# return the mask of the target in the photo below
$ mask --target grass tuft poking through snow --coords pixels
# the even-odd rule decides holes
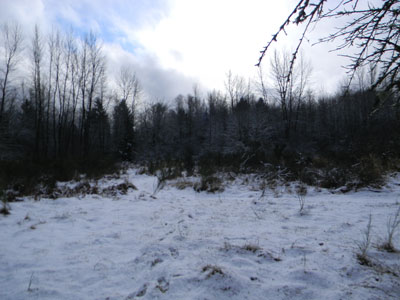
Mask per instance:
[[[400,226],[400,206],[399,206],[394,216],[390,216],[388,219],[387,224],[387,238],[385,242],[381,245],[380,244],[380,248],[388,252],[392,252],[393,253],[397,252],[397,249],[394,247],[393,242],[394,237],[397,232],[397,231]]]
[[[219,275],[224,276],[225,274],[222,269],[221,267],[214,265],[207,265],[202,268],[202,272],[207,274],[206,277],[208,279],[215,275]]]
[[[305,206],[307,191],[307,187],[303,184],[301,184],[296,187],[296,193],[298,198],[299,204],[299,211],[302,216],[305,212]]]
[[[370,214],[368,219],[368,223],[366,228],[363,233],[363,238],[361,241],[357,242],[358,250],[360,251],[356,254],[358,260],[361,265],[371,266],[371,262],[369,258],[368,257],[367,252],[371,244],[371,240],[372,222],[372,215]]]

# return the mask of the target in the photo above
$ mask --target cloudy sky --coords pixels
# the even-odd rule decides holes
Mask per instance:
[[[18,21],[22,26],[26,35],[32,32],[35,24],[39,24],[42,31],[49,32],[53,26],[67,30],[72,27],[78,35],[93,30],[103,40],[103,48],[108,58],[108,68],[111,78],[121,65],[130,65],[134,68],[145,91],[151,99],[170,100],[180,93],[185,94],[191,92],[195,84],[204,92],[214,89],[223,90],[228,71],[252,79],[257,79],[257,68],[253,65],[257,63],[259,52],[294,7],[296,0],[101,0],[0,0],[0,21]],[[304,45],[304,56],[312,62],[313,70],[312,82],[314,90],[331,92],[336,89],[340,80],[344,78],[346,72],[339,66],[346,63],[335,54],[328,52],[332,45],[320,45],[311,47],[312,40]],[[298,29],[293,27],[289,32],[289,38],[282,38],[278,47],[293,50]],[[313,35],[320,36],[326,34],[322,25]],[[263,68],[268,73],[269,59],[265,58]]]

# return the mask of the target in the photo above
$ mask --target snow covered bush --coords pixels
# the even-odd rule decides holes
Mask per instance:
[[[224,190],[223,184],[221,179],[215,176],[202,176],[201,179],[200,183],[196,184],[194,187],[195,191],[199,192],[204,191],[206,191],[210,193],[223,192]]]
[[[336,168],[326,169],[324,170],[322,179],[320,185],[323,188],[337,188],[345,185],[347,182],[349,178],[349,172],[341,168],[338,168],[334,167]]]

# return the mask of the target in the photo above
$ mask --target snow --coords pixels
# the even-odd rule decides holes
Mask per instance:
[[[400,254],[381,251],[375,246],[383,243],[386,235],[388,218],[394,214],[399,206],[400,176],[389,178],[387,186],[380,191],[365,190],[343,194],[308,187],[304,213],[299,213],[299,204],[295,191],[295,184],[278,186],[275,190],[267,190],[262,199],[257,176],[241,175],[231,182],[226,181],[225,191],[217,194],[197,193],[191,187],[180,191],[170,183],[154,195],[157,182],[155,177],[139,175],[131,168],[123,179],[107,178],[97,182],[102,188],[127,180],[136,186],[138,190],[130,190],[127,195],[108,197],[96,195],[35,201],[29,197],[22,202],[11,203],[11,216],[0,216],[0,299],[248,299],[400,299],[400,279],[392,274],[400,274]],[[375,267],[359,265],[356,257],[357,245],[363,238],[370,213],[372,217],[372,245],[367,253],[375,263]],[[400,248],[398,234],[394,245]]]

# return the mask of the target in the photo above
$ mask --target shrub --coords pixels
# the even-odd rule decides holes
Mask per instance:
[[[373,155],[370,155],[365,157],[361,158],[360,162],[357,167],[353,169],[355,171],[358,178],[358,187],[368,186],[381,187],[384,182],[384,169],[382,163],[380,159]]]
[[[203,158],[199,163],[198,168],[198,172],[202,177],[206,177],[211,176],[216,173],[215,167],[215,163],[213,163],[211,159],[205,159]]]
[[[126,179],[125,178],[124,182],[117,185],[110,186],[100,191],[98,191],[97,187],[93,187],[91,190],[93,194],[101,194],[110,197],[114,197],[118,195],[118,194],[125,195],[127,194],[129,190],[137,190],[136,186],[130,182]]]
[[[221,179],[215,176],[202,176],[199,184],[194,184],[194,188],[196,192],[206,191],[210,193],[221,192],[224,190]]]
[[[299,176],[299,180],[307,185],[314,186],[318,186],[320,183],[322,178],[321,173],[318,169],[310,168],[311,167],[306,167],[300,171]]]
[[[121,166],[113,159],[105,157],[106,158],[94,158],[83,160],[71,160],[73,159],[36,161],[30,160],[0,161],[0,179],[5,187],[16,192],[16,196],[20,196],[36,194],[51,194],[56,187],[56,181],[68,181],[77,177],[77,174],[86,174],[86,178],[98,179],[106,174],[111,174],[120,170]]]
[[[320,184],[322,188],[336,188],[344,186],[349,180],[350,176],[348,172],[344,169],[340,168],[334,168],[330,169],[324,170]]]

